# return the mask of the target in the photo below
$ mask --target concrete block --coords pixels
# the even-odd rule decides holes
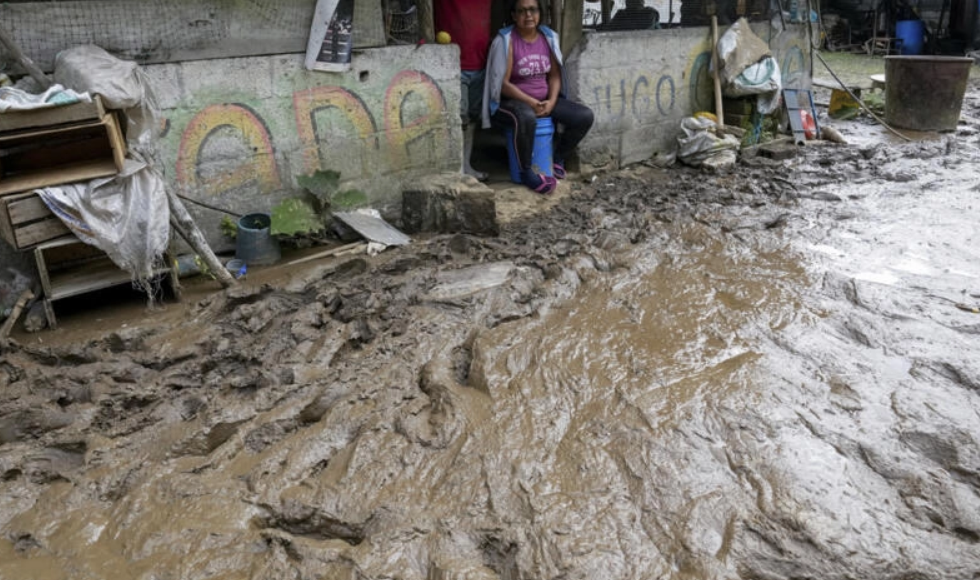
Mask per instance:
[[[782,160],[792,158],[796,156],[798,152],[797,146],[791,143],[777,142],[761,145],[758,150],[760,155],[776,160]]]
[[[403,190],[402,227],[407,233],[429,232],[452,233],[465,233],[494,236],[500,233],[493,190],[467,175],[451,173],[443,173],[424,178]]]

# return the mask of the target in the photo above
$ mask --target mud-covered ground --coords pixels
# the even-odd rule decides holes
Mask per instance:
[[[560,195],[545,200],[515,189],[499,193],[506,220],[499,237],[432,236],[380,254],[318,261],[253,277],[230,291],[208,290],[112,331],[78,330],[15,336],[0,366],[0,579],[506,579],[980,579],[980,391],[980,246],[977,239],[980,91],[973,85],[956,134],[920,135],[908,144],[861,120],[837,126],[853,144],[809,143],[786,162],[751,157],[727,175],[643,165],[562,185]]]

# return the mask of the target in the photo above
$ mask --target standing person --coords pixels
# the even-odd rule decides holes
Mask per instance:
[[[437,31],[448,33],[452,42],[456,43],[460,50],[461,82],[461,113],[463,136],[463,162],[462,171],[482,181],[487,179],[487,174],[471,167],[471,157],[476,124],[480,118],[485,78],[485,69],[491,34],[491,0],[434,0],[434,18]]]
[[[557,32],[540,24],[542,9],[539,0],[512,0],[510,10],[511,25],[501,29],[493,41],[488,58],[486,85],[483,98],[483,127],[495,127],[512,131],[516,155],[520,166],[522,183],[536,192],[546,194],[555,190],[558,180],[565,177],[564,161],[589,131],[594,121],[593,112],[586,106],[567,99],[565,93],[567,84]],[[555,132],[553,177],[533,172],[531,165],[537,118],[549,116],[562,128]]]

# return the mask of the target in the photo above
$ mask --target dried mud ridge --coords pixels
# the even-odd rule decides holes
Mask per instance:
[[[572,296],[582,284],[627,266],[628,249],[697,227],[723,239],[744,239],[794,223],[802,197],[839,205],[836,219],[847,220],[846,199],[821,188],[865,180],[901,182],[915,177],[879,169],[906,155],[944,157],[956,152],[956,139],[889,147],[806,146],[803,157],[783,163],[755,160],[726,175],[709,175],[681,167],[665,170],[641,166],[580,185],[552,211],[507,224],[497,239],[455,235],[430,237],[374,257],[317,265],[285,287],[241,287],[216,293],[192,307],[190,318],[176,327],[127,329],[66,349],[7,343],[0,369],[0,545],[0,553],[45,562],[53,577],[93,577],[97,566],[81,557],[87,546],[64,541],[57,528],[82,529],[87,518],[114,531],[98,553],[124,577],[163,577],[516,579],[521,578],[890,578],[980,578],[979,516],[980,462],[976,433],[956,427],[903,432],[900,440],[932,467],[906,465],[885,446],[845,437],[802,414],[798,418],[811,433],[888,481],[904,505],[889,507],[921,535],[868,536],[865,545],[841,546],[815,535],[804,506],[780,506],[787,498],[735,448],[761,449],[774,432],[766,417],[748,410],[719,410],[717,430],[732,438],[724,463],[743,480],[748,506],[736,511],[715,497],[716,513],[669,513],[638,505],[635,516],[657,522],[636,525],[640,538],[620,536],[598,551],[576,547],[574,521],[542,531],[535,524],[542,496],[527,491],[523,503],[496,489],[503,480],[523,481],[521,473],[494,473],[493,457],[465,457],[475,431],[492,407],[488,382],[474,350],[478,336],[503,324],[534,318]],[[913,372],[953,381],[976,398],[980,389],[978,365],[963,358],[924,360]],[[506,282],[474,293],[452,292],[455,271],[487,264],[506,264]],[[816,283],[826,294],[865,310],[879,306],[849,280],[829,278]],[[862,408],[861,398],[844,382],[835,385],[834,406],[845,416]],[[874,343],[875,336],[856,320],[850,332],[855,343]],[[689,528],[703,525],[719,534],[701,545]],[[934,538],[934,548],[893,543]],[[0,577],[14,577],[18,561],[9,560]],[[657,488],[637,474],[634,489]],[[597,519],[622,498],[594,508]],[[957,328],[963,336],[976,336],[979,326]]]

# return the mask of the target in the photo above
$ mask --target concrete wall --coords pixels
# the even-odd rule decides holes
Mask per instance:
[[[169,184],[188,197],[240,213],[268,210],[284,198],[298,195],[297,178],[323,169],[340,172],[343,188],[364,194],[333,199],[335,210],[368,205],[393,218],[399,216],[401,186],[429,173],[457,170],[461,162],[461,132],[458,112],[459,92],[458,51],[455,45],[378,48],[355,54],[350,71],[343,73],[309,72],[302,67],[302,54],[198,61],[145,66],[165,125],[160,144],[163,168]],[[223,214],[188,206],[215,245],[227,243],[214,233]]]
[[[567,59],[572,95],[592,108],[596,115],[596,124],[579,148],[580,159],[585,166],[613,168],[649,159],[656,154],[671,152],[675,145],[681,119],[699,111],[715,111],[713,81],[710,73],[711,43],[710,28],[689,28],[647,31],[587,33]],[[784,88],[808,88],[810,81],[810,63],[805,26],[793,26],[780,33],[763,22],[752,26],[756,34],[768,42],[780,67]]]
[[[340,172],[344,188],[361,193],[333,200],[336,207],[370,206],[397,223],[403,186],[426,174],[457,170],[461,161],[458,55],[456,46],[426,45],[396,46],[356,51],[348,73],[309,72],[302,67],[303,55],[298,53],[151,64],[143,63],[159,109],[161,167],[169,186],[190,198],[240,213],[268,211],[282,199],[300,194],[296,179],[323,169]],[[594,109],[597,123],[579,149],[584,166],[612,168],[644,160],[673,149],[681,119],[700,110],[714,110],[710,63],[710,29],[700,28],[589,34],[567,55],[571,94]],[[809,49],[804,26],[781,32],[764,23],[753,26],[759,36],[769,43],[780,64],[785,86],[809,86]],[[232,242],[220,234],[221,213],[188,203],[188,207],[217,251],[232,250]],[[0,268],[18,264],[20,270],[29,260],[0,240]]]

